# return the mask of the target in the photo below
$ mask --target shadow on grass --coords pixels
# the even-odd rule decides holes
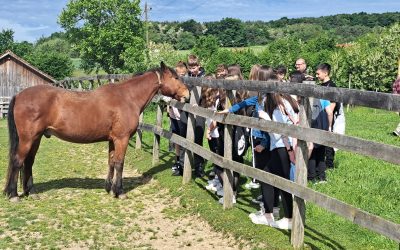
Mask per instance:
[[[305,235],[313,240],[321,243],[325,245],[324,246],[329,248],[330,249],[341,249],[339,250],[345,249],[345,247],[339,244],[339,243],[325,235],[314,229],[306,225],[305,228]],[[311,243],[307,241],[304,243],[308,245],[312,248],[310,249],[320,249],[320,248]]]
[[[36,183],[35,186],[38,193],[43,193],[53,189],[73,188],[80,189],[105,189],[105,179],[97,178],[76,178],[66,178],[51,180],[47,182],[40,183]],[[163,152],[163,154],[160,154],[160,163],[146,171],[141,176],[131,177],[123,177],[123,188],[125,193],[127,193],[139,186],[144,185],[149,182],[154,175],[167,169],[171,168],[172,164],[170,160],[169,152]]]
[[[105,189],[105,179],[95,178],[63,178],[61,179],[51,180],[51,181],[40,183],[36,183],[35,186],[38,193],[44,193],[51,190],[56,189],[70,188],[83,189]],[[127,193],[137,187],[145,184],[150,181],[150,178],[143,176],[139,176],[137,177],[127,177],[123,178],[123,183],[124,191]]]

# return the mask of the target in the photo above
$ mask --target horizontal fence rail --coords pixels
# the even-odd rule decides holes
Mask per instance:
[[[229,160],[202,147],[186,139],[154,125],[140,123],[139,129],[151,132],[163,137],[199,155],[215,164],[247,176],[252,177],[281,189],[313,203],[327,210],[343,217],[354,223],[378,233],[398,242],[400,242],[400,225],[387,220],[362,210],[331,197],[285,179],[255,168]]]
[[[269,82],[242,80],[209,80],[202,78],[184,77],[185,83],[190,86],[203,86],[215,88],[222,88],[228,90],[246,90],[260,92],[276,92],[290,94],[307,97],[313,97],[338,102],[363,106],[368,107],[393,111],[400,111],[400,95],[389,94],[377,92],[356,90],[352,89],[338,88],[319,86],[314,84],[300,83]]]
[[[179,109],[204,117],[210,118],[220,123],[260,129],[260,130],[289,136],[306,141],[312,142],[357,153],[368,156],[370,156],[396,164],[400,164],[400,147],[393,146],[344,135],[334,133],[312,128],[305,128],[298,126],[287,124],[279,123],[257,118],[242,116],[231,114],[224,115],[216,113],[208,109],[203,108],[182,103],[172,100],[169,104]]]

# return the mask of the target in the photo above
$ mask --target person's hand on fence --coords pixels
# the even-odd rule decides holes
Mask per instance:
[[[216,114],[228,114],[229,113],[229,109],[225,109],[221,111],[217,111]]]
[[[254,149],[256,152],[261,153],[265,148],[261,145],[257,145]]]

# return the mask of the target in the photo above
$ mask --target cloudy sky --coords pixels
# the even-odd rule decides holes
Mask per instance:
[[[265,21],[274,20],[284,17],[316,17],[344,13],[354,13],[363,11],[369,13],[395,12],[400,11],[400,0],[183,0],[179,1],[175,0],[147,0],[148,4],[152,8],[149,14],[150,20],[165,21],[182,21],[190,19],[194,19],[201,22],[210,21],[218,21],[225,17],[229,17],[238,18],[242,20],[261,20]],[[42,36],[49,36],[52,32],[61,31],[60,27],[57,23],[57,18],[61,11],[66,5],[69,0],[0,0],[0,30],[5,29],[11,29],[15,32],[13,37],[17,41],[28,41],[33,42]],[[143,6],[145,1],[142,1],[141,6]]]

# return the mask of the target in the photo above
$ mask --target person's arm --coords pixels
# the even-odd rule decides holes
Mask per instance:
[[[328,117],[328,123],[329,127],[328,130],[331,131],[332,131],[333,119],[333,115],[336,104],[337,103],[331,102],[325,109],[326,112]]]
[[[216,112],[216,113],[221,114],[234,113],[238,111],[243,108],[250,107],[248,106],[256,105],[257,101],[258,101],[258,97],[257,96],[253,96],[253,97],[248,98],[239,103],[235,104],[231,107],[228,109],[227,109],[220,111]]]

